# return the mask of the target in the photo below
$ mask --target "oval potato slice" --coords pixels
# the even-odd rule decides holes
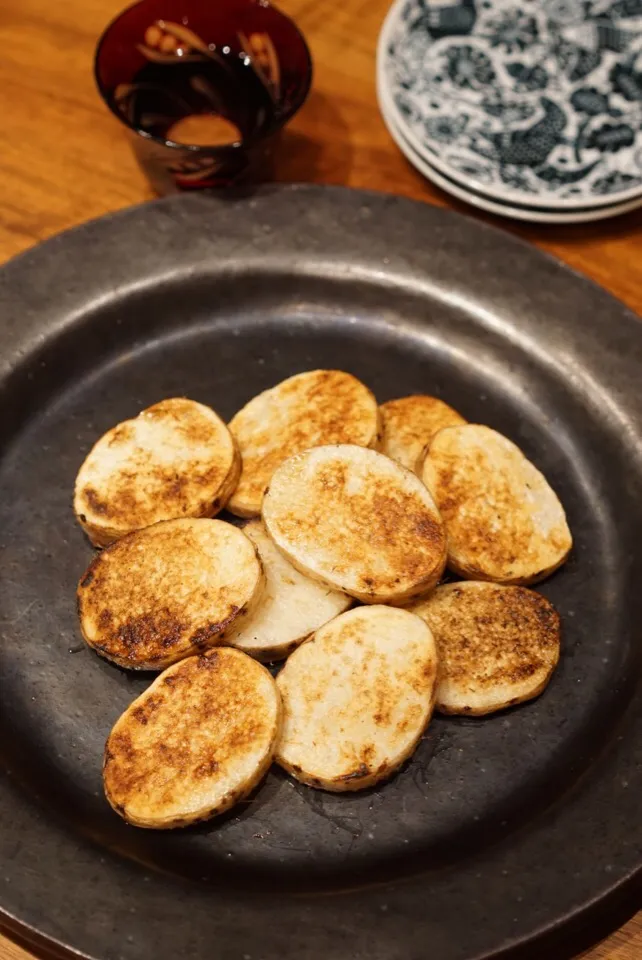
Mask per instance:
[[[352,791],[369,787],[391,775],[413,752],[429,721],[433,708],[437,674],[436,645],[430,630],[422,620],[407,611],[383,606],[356,608],[343,614],[321,628],[292,654],[276,680],[282,697],[284,714],[282,734],[277,747],[276,761],[297,779],[311,786],[333,791]]]
[[[184,826],[219,815],[249,794],[265,775],[272,761],[281,725],[281,704],[275,681],[264,667],[241,652],[224,647],[205,656],[190,657],[166,670],[122,715],[111,732],[105,747],[103,774],[105,792],[110,805],[127,821],[139,827],[162,829]]]
[[[437,690],[436,709],[445,714],[484,715],[536,697],[545,689],[558,662],[560,653],[560,619],[553,606],[542,596],[524,587],[469,581],[440,586],[428,598],[408,608],[427,622],[436,640],[440,659],[440,672]]]
[[[269,535],[288,560],[303,573],[367,603],[401,603],[428,591],[437,583],[443,572],[446,556],[446,535],[439,513],[430,494],[419,478],[378,452],[350,445],[316,447],[288,460],[276,471],[263,503],[263,518]]]
[[[494,430],[480,424],[445,428],[437,434],[430,445],[422,473],[424,482],[433,495],[446,525],[448,536],[448,567],[465,578],[517,584],[533,583],[549,575],[565,561],[572,546],[572,539],[562,505],[544,477],[515,444]]]
[[[253,544],[238,528],[219,520],[175,520],[160,523],[120,539],[97,556],[81,579],[77,591],[78,609],[83,637],[100,655],[126,668],[157,670],[222,641],[226,631],[236,619],[250,613],[259,599],[264,585],[264,575]]]
[[[427,395],[414,395],[388,401],[380,406],[383,428],[382,452],[408,469],[420,474],[427,447],[438,431],[446,427],[461,425],[466,422],[462,416],[440,399]]]
[[[251,616],[236,621],[226,636],[226,642],[265,662],[283,659],[315,630],[348,608],[353,600],[345,594],[333,590],[303,575],[290,564],[274,545],[260,520],[256,519],[245,524],[243,531],[255,545],[266,576],[266,585],[260,602]]]
[[[209,407],[184,398],[176,398],[163,401],[141,412],[136,418],[120,423],[97,441],[82,465],[76,479],[74,505],[75,515],[95,546],[105,546],[126,534],[163,520],[186,517],[212,517],[222,509],[237,483],[241,465],[238,449],[226,425]]]
[[[367,447],[378,446],[380,423],[377,401],[371,391],[352,375],[339,370],[314,370],[293,376],[255,397],[233,417],[229,427],[239,446],[242,458],[242,471],[239,483],[228,504],[228,509],[242,518],[260,515],[263,496],[277,467],[290,456],[316,446],[335,443],[349,443]]]

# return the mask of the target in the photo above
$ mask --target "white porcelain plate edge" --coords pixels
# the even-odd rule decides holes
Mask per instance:
[[[642,206],[642,196],[628,202],[581,212],[558,213],[554,212],[544,212],[497,202],[470,192],[464,187],[457,184],[443,176],[422,157],[406,139],[380,97],[379,104],[382,116],[389,133],[408,161],[428,180],[445,192],[479,209],[507,218],[528,222],[552,224],[577,224],[597,221],[633,211]]]

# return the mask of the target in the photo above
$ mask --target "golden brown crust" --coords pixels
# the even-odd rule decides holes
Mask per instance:
[[[427,622],[436,638],[440,657],[440,679],[437,691],[437,708],[441,713],[483,715],[538,696],[546,686],[559,659],[560,643],[560,618],[552,604],[542,596],[521,586],[507,586],[483,582],[468,581],[440,586],[425,600],[409,608]]]
[[[516,584],[534,583],[550,574],[564,562],[572,546],[572,539],[561,504],[544,477],[510,440],[488,427],[477,425],[467,425],[440,430],[430,445],[423,469],[423,480],[434,496],[448,531],[448,567],[465,578]]]
[[[375,448],[379,442],[380,421],[376,400],[370,390],[350,374],[336,370],[315,370],[293,376],[254,398],[238,412],[228,426],[238,443],[242,459],[242,473],[236,489],[228,504],[228,510],[242,517],[251,517],[260,514],[263,495],[275,470],[287,458],[312,447],[325,444],[350,443]]]
[[[446,427],[462,425],[466,422],[460,414],[438,398],[427,395],[413,395],[389,401],[380,406],[383,426],[383,442],[381,451],[408,469],[419,473],[428,445],[438,431]]]
[[[105,792],[112,807],[129,822],[141,827],[164,829],[187,825],[223,813],[255,787],[270,766],[281,725],[281,702],[274,681],[266,669],[239,651],[223,648],[203,656],[189,658],[165,671],[128,709],[115,724],[105,747],[103,772]]]
[[[241,469],[240,454],[228,429],[212,410],[193,401],[174,397],[144,410],[137,418],[119,424],[97,441],[81,467],[76,480],[74,507],[77,518],[95,545],[104,547],[125,534],[163,520],[185,517],[212,517],[222,509],[235,488]]]
[[[253,545],[240,530],[220,520],[176,520],[161,523],[121,538],[96,557],[80,581],[77,594],[81,630],[85,639],[100,655],[130,669],[161,669],[176,661],[221,642],[227,628],[239,618],[251,613],[259,599],[264,583],[263,572]]]
[[[275,474],[263,504],[263,517],[269,534],[291,563],[303,572],[367,603],[401,603],[432,588],[443,574],[446,552],[445,530],[431,496],[416,476],[381,454],[352,446],[341,445],[315,448],[287,461]]]

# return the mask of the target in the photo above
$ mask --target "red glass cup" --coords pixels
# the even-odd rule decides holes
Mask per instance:
[[[142,0],[122,12],[106,29],[98,43],[95,60],[95,78],[106,105],[129,130],[135,155],[157,193],[229,186],[251,174],[263,179],[269,174],[270,160],[276,135],[304,103],[313,78],[311,58],[305,39],[292,21],[265,0]]]

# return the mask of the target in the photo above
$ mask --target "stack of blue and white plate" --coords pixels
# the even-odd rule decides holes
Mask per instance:
[[[487,211],[529,221],[568,223],[602,219],[642,206],[642,0],[395,0],[380,34],[377,61],[378,100],[388,129],[407,159],[428,179],[455,196]]]

